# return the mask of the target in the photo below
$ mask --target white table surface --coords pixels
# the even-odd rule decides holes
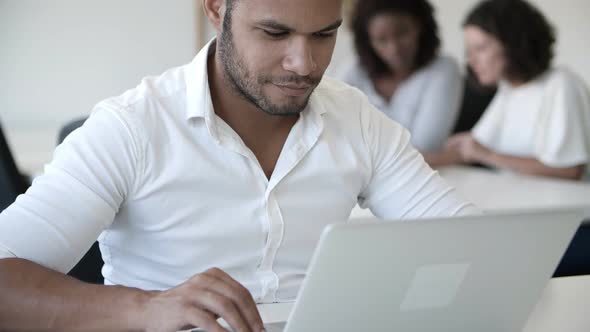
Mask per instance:
[[[581,276],[577,277],[555,278],[550,280],[540,299],[535,308],[529,317],[523,332],[586,332],[590,331],[590,276]],[[286,321],[293,307],[293,303],[278,303],[276,304],[263,304],[258,306],[260,312],[263,319],[266,323]]]
[[[578,181],[564,180],[539,177],[524,176],[511,173],[494,171],[480,168],[457,166],[442,168],[439,172],[442,177],[458,190],[462,196],[476,204],[480,208],[487,212],[510,212],[560,208],[582,208],[586,210],[586,216],[590,218],[590,183]],[[351,218],[369,217],[373,214],[367,209],[362,209],[358,206],[351,212]]]
[[[586,332],[590,331],[590,275],[585,276],[581,276],[551,279],[538,303],[530,316],[523,332]]]

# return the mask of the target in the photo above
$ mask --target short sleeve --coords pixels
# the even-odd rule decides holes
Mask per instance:
[[[372,168],[372,174],[368,184],[359,197],[359,205],[364,208],[369,208],[377,217],[385,219],[406,219],[453,216],[463,214],[473,214],[478,213],[478,209],[460,196],[454,189],[426,164],[420,153],[411,145],[409,132],[400,125],[372,107],[366,100],[361,107],[365,108],[361,118],[362,130],[371,160]]]
[[[543,101],[543,109],[535,137],[535,155],[542,163],[554,167],[569,167],[578,165],[587,164],[590,159],[590,94],[584,82],[573,74],[564,70],[559,70],[549,83]]]
[[[500,139],[500,135],[502,131],[502,123],[504,119],[504,115],[505,109],[502,105],[505,98],[505,87],[500,85],[496,94],[484,112],[482,116],[472,129],[471,132],[473,136],[480,144],[493,149],[495,145]]]
[[[45,173],[36,179],[28,190],[0,214],[0,248],[9,255],[30,260],[46,267],[65,273],[75,265],[105,228],[109,227],[120,207],[133,190],[140,158],[138,146],[124,112],[103,107],[99,107],[82,127],[70,134],[62,144],[56,149],[53,161],[45,167]]]

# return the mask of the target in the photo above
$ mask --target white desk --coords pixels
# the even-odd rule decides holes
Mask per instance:
[[[490,212],[500,212],[523,211],[543,209],[566,208],[585,208],[586,216],[590,218],[590,183],[537,177],[532,177],[471,167],[453,166],[439,170],[441,176],[457,189],[459,193],[485,211]],[[351,214],[351,218],[368,217],[373,215],[368,209],[360,209],[357,205]]]
[[[538,303],[530,316],[522,332],[586,332],[590,331],[590,276],[562,278],[551,279]],[[258,307],[264,321],[267,323],[286,321],[293,306],[293,303],[280,303],[274,304],[259,305]]]
[[[531,314],[523,332],[575,332],[590,331],[590,276],[579,276],[575,277],[559,278],[552,279],[546,288],[540,300]]]

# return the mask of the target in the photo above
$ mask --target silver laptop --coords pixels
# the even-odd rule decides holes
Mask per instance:
[[[286,324],[275,324],[268,326],[267,331],[301,332],[328,331],[429,331],[478,332],[521,331],[527,319],[583,218],[582,211],[562,211],[496,215],[396,222],[388,222],[366,219],[361,222],[331,225],[323,233],[296,302]]]

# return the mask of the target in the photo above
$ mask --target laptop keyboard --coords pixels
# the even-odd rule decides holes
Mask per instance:
[[[269,323],[264,326],[266,330],[266,332],[282,332],[284,329],[286,325],[286,323],[284,322],[281,322],[277,323]],[[196,328],[198,329],[193,329],[189,331],[191,332],[204,332],[205,330]],[[230,331],[232,330],[227,330]]]

